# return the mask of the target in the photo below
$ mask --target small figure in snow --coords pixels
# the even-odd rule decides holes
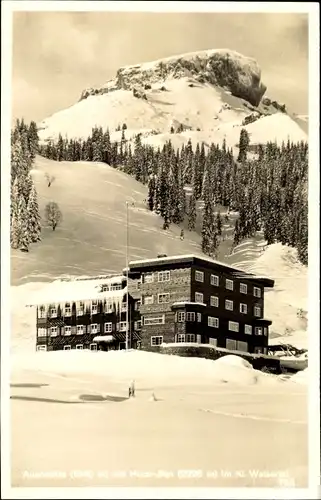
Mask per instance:
[[[133,379],[129,387],[129,398],[131,397],[135,397],[135,382]]]
[[[184,229],[182,229],[180,235],[180,239],[183,240],[184,238]]]

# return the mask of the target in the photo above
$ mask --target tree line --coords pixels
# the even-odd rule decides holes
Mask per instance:
[[[39,209],[36,189],[30,173],[33,164],[37,153],[39,140],[38,136],[36,123],[32,120],[28,126],[23,120],[17,120],[11,134],[11,169],[10,224],[10,243],[12,248],[28,251],[30,243],[34,243],[41,240],[41,226]]]
[[[280,242],[297,248],[300,261],[307,265],[308,255],[308,147],[307,142],[257,145],[256,154],[251,153],[250,137],[245,128],[241,129],[238,147],[238,157],[234,158],[232,149],[227,147],[225,142],[221,145],[213,143],[209,145],[202,143],[193,148],[190,140],[179,149],[175,149],[170,140],[161,148],[156,149],[149,145],[143,144],[141,134],[137,134],[131,143],[125,136],[126,124],[121,129],[120,141],[111,141],[109,129],[104,132],[101,126],[92,129],[92,133],[86,140],[64,139],[59,135],[58,141],[50,141],[39,148],[40,154],[56,161],[89,161],[104,162],[127,173],[148,186],[147,204],[150,210],[160,214],[163,220],[163,229],[167,230],[171,223],[180,224],[187,219],[188,229],[195,230],[197,211],[197,202],[201,199],[203,203],[201,236],[203,253],[215,257],[220,243],[223,222],[220,214],[215,213],[215,207],[219,204],[239,213],[234,230],[234,245],[238,244],[242,239],[253,236],[257,231],[262,231],[268,243]],[[191,195],[186,197],[186,186],[190,187]]]

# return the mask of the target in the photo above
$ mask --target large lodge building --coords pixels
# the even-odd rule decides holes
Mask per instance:
[[[268,340],[268,329],[272,322],[264,318],[264,289],[274,287],[273,279],[257,276],[208,258],[191,255],[173,257],[161,256],[157,258],[130,262],[128,268],[123,271],[123,276],[108,278],[79,279],[65,283],[64,287],[58,287],[55,296],[44,297],[43,302],[37,305],[37,350],[82,349],[126,349],[126,333],[129,347],[157,351],[162,343],[190,343],[207,344],[228,349],[259,354],[267,354]],[[128,301],[128,315],[125,309]]]

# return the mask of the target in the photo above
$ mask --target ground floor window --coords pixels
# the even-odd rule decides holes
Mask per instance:
[[[226,339],[226,348],[229,350],[236,350],[236,341],[231,339]]]
[[[254,349],[254,353],[257,354],[262,354],[263,352],[263,348],[261,347],[255,347]]]
[[[63,350],[71,350],[71,346],[69,345],[64,345]]]
[[[248,352],[248,343],[243,341],[237,341],[237,346],[236,344],[237,350],[245,352]]]
[[[37,347],[37,351],[45,351],[47,350],[47,346],[45,345],[38,345]]]
[[[76,347],[77,350],[82,350],[83,348],[83,344],[77,344]]]
[[[195,342],[195,334],[177,334],[176,337],[176,341],[177,343],[190,342]]]
[[[217,346],[217,339],[215,338],[209,338],[209,344],[215,346]]]
[[[97,351],[97,343],[91,343],[90,346],[90,350]]]
[[[163,336],[152,336],[151,339],[151,346],[157,346],[162,344],[163,342]]]

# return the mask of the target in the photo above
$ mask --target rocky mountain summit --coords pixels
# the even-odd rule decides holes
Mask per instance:
[[[118,70],[115,78],[109,81],[101,87],[86,89],[81,93],[81,101],[92,95],[100,95],[117,90],[132,90],[138,94],[141,88],[149,89],[154,83],[165,84],[167,79],[177,79],[188,77],[202,84],[209,84],[221,87],[226,90],[230,91],[233,96],[242,98],[254,106],[258,106],[266,90],[266,86],[261,81],[261,72],[260,68],[255,60],[233,51],[225,49],[213,49],[174,56],[152,62],[123,67]]]

